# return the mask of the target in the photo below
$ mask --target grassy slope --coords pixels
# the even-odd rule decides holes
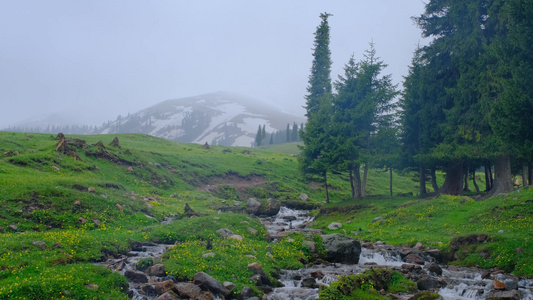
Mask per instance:
[[[27,295],[42,293],[52,298],[72,294],[98,298],[99,293],[124,297],[124,278],[87,263],[104,259],[108,255],[127,251],[132,240],[152,240],[173,243],[178,241],[197,251],[190,253],[176,250],[164,261],[172,274],[190,276],[194,271],[205,270],[222,280],[247,277],[241,273],[247,261],[238,260],[244,254],[255,255],[265,269],[272,270],[276,267],[298,267],[296,256],[301,255],[301,243],[295,245],[283,244],[273,250],[274,260],[266,254],[267,245],[262,236],[261,226],[254,219],[234,218],[232,213],[215,214],[221,205],[245,205],[226,193],[207,193],[202,187],[216,178],[219,182],[229,174],[243,178],[255,174],[266,179],[266,185],[245,189],[244,197],[253,196],[263,199],[272,197],[283,200],[297,200],[301,192],[307,193],[313,202],[323,202],[323,192],[319,184],[304,182],[297,169],[297,159],[286,148],[283,153],[262,149],[237,148],[215,147],[205,151],[200,145],[177,143],[144,135],[128,134],[118,135],[122,148],[107,146],[115,136],[66,136],[87,140],[87,149],[75,148],[82,162],[55,151],[57,140],[49,135],[0,132],[0,239],[6,246],[0,249],[0,300],[11,290],[11,295]],[[341,221],[348,232],[361,228],[360,237],[365,240],[384,240],[391,243],[442,242],[445,249],[452,237],[474,233],[487,233],[493,242],[480,245],[489,255],[488,260],[463,251],[460,263],[504,266],[503,260],[510,261],[506,269],[514,269],[518,274],[533,275],[533,271],[520,265],[533,265],[531,249],[531,191],[525,191],[511,196],[504,202],[498,198],[480,202],[451,197],[419,202],[416,198],[400,197],[393,198],[379,197],[353,203],[350,199],[349,184],[344,175],[330,175],[332,206],[349,206],[364,204],[364,208],[321,216],[317,220],[317,227],[326,227],[330,221]],[[232,252],[227,248],[215,248],[221,254],[203,261],[200,255],[208,251],[200,241],[222,242],[213,232],[220,227],[227,227],[244,236],[244,242],[234,246],[242,252]],[[388,195],[388,173],[380,170],[370,170],[367,192],[372,195]],[[394,193],[416,193],[416,183],[408,177],[394,175]],[[186,202],[195,210],[205,214],[200,225],[191,224],[188,218],[179,219]],[[98,156],[100,149],[93,145],[102,140],[108,151],[123,163],[117,163]],[[241,262],[228,270],[213,270],[209,266],[233,260]],[[178,220],[167,226],[157,224],[170,214],[178,215]],[[385,223],[371,223],[372,217],[385,216]],[[98,284],[101,288],[93,291],[84,286],[90,283]],[[251,235],[246,227],[259,229],[259,236]],[[33,241],[46,241],[43,251]],[[50,280],[42,280],[50,273],[57,274]],[[524,252],[515,254],[519,243]],[[396,208],[405,203],[411,204],[401,209]],[[8,225],[17,225],[16,233]],[[496,234],[501,229],[506,233]],[[238,286],[248,283],[244,280]]]

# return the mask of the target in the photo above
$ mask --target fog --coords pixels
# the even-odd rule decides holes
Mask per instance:
[[[102,1],[82,0],[22,0],[18,1],[4,1],[0,7],[0,129],[39,115],[58,113],[70,116],[81,124],[98,125],[117,116],[135,112],[165,100],[221,91],[234,92],[267,102],[298,115],[303,115],[304,97],[311,65],[314,33],[320,22],[319,13],[327,12],[334,15],[328,19],[331,30],[332,76],[335,80],[352,53],[358,61],[372,40],[375,44],[377,55],[389,65],[385,74],[392,74],[395,83],[401,83],[418,43],[423,43],[420,32],[410,19],[423,13],[424,3],[418,0],[384,0],[312,1],[308,0],[232,1],[194,1],[172,0],[165,1],[117,0]]]

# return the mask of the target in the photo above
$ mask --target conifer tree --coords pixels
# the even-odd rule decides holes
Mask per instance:
[[[298,133],[298,126],[294,121],[291,133],[291,142],[295,142],[297,141]]]
[[[262,145],[263,136],[262,135],[262,129],[260,124],[258,127],[258,128],[255,139],[255,144],[258,148],[259,147]]]
[[[328,18],[332,14],[324,13],[319,16],[322,20],[315,33],[313,59],[306,98],[306,109],[307,123],[305,127],[305,131],[299,131],[304,144],[301,149],[300,166],[304,173],[321,175],[324,185],[326,203],[329,202],[329,197],[327,179],[327,172],[331,169],[329,153],[332,144],[330,132],[332,87],[331,84],[331,53],[329,47],[329,29]],[[287,135],[290,129],[287,128]]]

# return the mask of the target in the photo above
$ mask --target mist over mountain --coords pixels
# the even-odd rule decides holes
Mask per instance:
[[[116,120],[105,122],[102,126],[94,127],[71,123],[67,125],[62,121],[60,125],[53,122],[57,118],[43,118],[43,120],[52,120],[47,124],[43,122],[21,123],[16,126],[8,128],[5,130],[18,131],[56,133],[60,131],[64,133],[95,134],[134,133],[141,133],[185,143],[192,143],[234,146],[253,146],[259,125],[265,127],[265,132],[270,133],[285,130],[287,124],[303,123],[305,118],[285,112],[273,106],[257,101],[252,98],[227,92],[218,92],[191,97],[167,100],[127,116],[118,116]]]
[[[225,92],[219,92],[192,97],[167,100],[148,108],[124,117],[120,116],[114,121],[108,122],[98,129],[98,133],[104,134],[121,133],[142,133],[180,142],[192,143],[240,146],[252,146],[259,126],[265,125],[266,132],[273,132],[284,129],[287,124],[303,122],[303,118],[282,112],[278,109],[247,97]]]

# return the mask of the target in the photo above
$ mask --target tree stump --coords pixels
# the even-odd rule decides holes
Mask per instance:
[[[118,137],[114,137],[113,141],[110,144],[110,146],[114,146],[115,147],[120,148],[119,141]]]

